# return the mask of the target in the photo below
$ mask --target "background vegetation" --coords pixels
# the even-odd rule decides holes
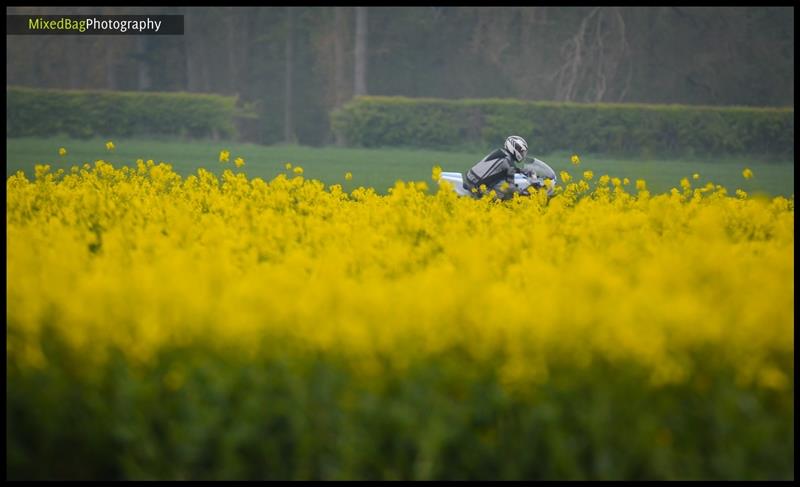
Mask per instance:
[[[157,136],[163,138],[203,137],[232,139],[236,138],[236,100],[232,97],[204,94],[172,93],[42,90],[14,87],[7,89],[7,137],[68,135],[73,137],[84,138],[96,135],[105,136]]]
[[[656,154],[664,156],[750,154],[766,154],[785,157],[793,153],[794,122],[792,109],[775,109],[728,107],[699,107],[674,105],[584,104],[506,100],[468,100],[454,101],[389,97],[366,97],[356,99],[332,114],[334,131],[350,144],[369,147],[415,144],[424,147],[445,147],[470,143],[497,144],[510,134],[526,134],[530,147],[541,153],[557,150],[651,157]]]
[[[794,45],[793,8],[787,7],[587,7],[349,7],[281,8],[235,7],[192,8],[188,7],[7,7],[8,14],[185,14],[185,36],[12,36],[7,44],[7,84],[44,88],[209,93],[229,95],[254,105],[260,118],[243,132],[246,141],[265,143],[281,141],[320,145],[336,142],[327,114],[359,94],[456,99],[497,97],[545,101],[765,106],[793,106]]]

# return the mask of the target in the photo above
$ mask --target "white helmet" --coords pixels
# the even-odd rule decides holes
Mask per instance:
[[[523,160],[527,156],[528,147],[527,142],[521,137],[512,135],[507,138],[504,145],[505,151],[515,158],[516,161],[519,162]]]

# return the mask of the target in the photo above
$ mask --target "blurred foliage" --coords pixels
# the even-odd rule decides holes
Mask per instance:
[[[785,156],[793,154],[794,132],[793,108],[712,107],[668,105],[624,104],[590,104],[491,99],[473,100],[416,99],[397,97],[358,97],[330,115],[332,128],[351,144],[367,147],[400,145],[445,148],[478,141],[488,144],[497,144],[510,134],[522,135],[537,152],[544,153],[560,150],[621,155],[651,156],[655,154],[673,156],[758,154]]]
[[[150,160],[117,169],[103,160],[66,169],[37,164],[33,181],[20,171],[7,179],[7,471],[11,479],[788,479],[793,477],[793,277],[794,199],[733,196],[712,181],[694,189],[688,177],[669,193],[651,194],[645,181],[613,178],[576,157],[585,179],[558,186],[551,200],[544,193],[508,200],[459,198],[445,183],[432,195],[424,182],[397,182],[385,196],[361,186],[348,193],[305,176],[302,167],[286,162],[285,172],[268,181],[226,168],[220,177],[202,169],[184,179],[167,164]],[[230,169],[237,153],[222,148],[218,164]],[[505,305],[479,307],[475,301]]]
[[[51,364],[39,370],[21,370],[12,362],[7,373],[7,466],[9,479],[594,479],[791,479],[793,475],[793,399],[782,392],[737,386],[729,369],[706,366],[684,385],[646,386],[647,373],[636,364],[594,362],[590,371],[560,363],[548,382],[516,393],[503,388],[494,363],[476,361],[455,349],[412,365],[408,370],[382,369],[380,381],[366,381],[335,353],[298,355],[276,350],[249,360],[232,350],[220,350],[202,343],[165,347],[151,364],[137,367],[116,353],[100,370],[85,369],[80,357],[61,345],[58,334],[51,334],[43,344]],[[708,351],[697,351],[697,363],[708,363]]]
[[[589,5],[578,7],[551,6],[499,7],[384,7],[367,9],[367,93],[375,95],[451,98],[481,98],[504,97],[532,100],[591,102],[674,103],[710,105],[792,106],[794,93],[794,17],[792,7],[597,7]],[[261,123],[248,134],[248,141],[268,143],[283,141],[286,76],[287,9],[282,7],[9,7],[6,13],[35,15],[100,14],[184,14],[184,36],[13,36],[8,38],[7,84],[42,88],[204,92],[235,96],[258,105]],[[333,144],[327,114],[352,97],[354,80],[354,7],[295,7],[292,88],[293,129],[300,143],[314,145]]]
[[[96,136],[165,136],[234,138],[236,134],[236,123],[239,118],[245,119],[253,117],[251,107],[236,108],[237,101],[234,97],[206,94],[51,90],[46,90],[18,87],[7,87],[7,137],[67,135],[80,138]]]

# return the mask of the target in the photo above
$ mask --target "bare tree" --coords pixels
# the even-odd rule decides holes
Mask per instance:
[[[295,140],[292,112],[293,108],[292,100],[293,76],[293,65],[294,47],[293,43],[294,29],[294,15],[292,7],[286,7],[286,33],[285,56],[285,82],[284,105],[284,141],[292,144]]]
[[[239,42],[237,42],[237,34],[240,30],[237,26],[237,13],[235,7],[228,7],[226,14],[226,37],[225,39],[227,55],[227,92],[233,94],[237,92],[238,78],[238,68],[240,64],[237,59],[237,55],[240,51]]]
[[[186,7],[184,12],[185,20],[185,30],[183,35],[186,71],[186,89],[191,92],[198,91],[198,83],[197,66],[198,60],[196,59],[195,48],[196,42],[192,33],[193,31],[193,16],[190,8]]]
[[[347,28],[345,7],[335,7],[334,44],[334,70],[335,79],[334,84],[335,88],[334,101],[334,106],[339,107],[349,98],[347,92],[347,85],[345,71],[346,47]],[[335,144],[341,146],[345,144],[344,135],[337,131]]]
[[[366,79],[367,65],[367,7],[356,7],[355,55],[354,90],[354,95],[365,95],[367,91]]]
[[[609,86],[621,86],[614,100],[623,101],[629,89],[632,70],[630,60],[630,48],[627,37],[625,20],[619,7],[608,8],[595,7],[582,18],[575,34],[565,41],[560,50],[564,61],[551,77],[555,83],[556,92],[555,99],[561,101],[606,101],[611,98]],[[624,83],[619,82],[618,75],[622,64],[628,65],[628,74]]]
[[[334,53],[335,87],[334,105],[338,108],[347,98],[346,92],[347,90],[346,85],[345,66],[346,48],[345,50],[347,26],[346,25],[346,13],[344,7],[334,7],[335,22],[334,33]]]
[[[185,7],[185,30],[184,35],[187,83],[187,87],[188,91],[197,92],[210,92],[209,73],[206,48],[204,40],[205,36],[203,22],[204,12],[198,8]]]
[[[147,90],[150,86],[151,81],[150,80],[149,65],[147,57],[148,55],[148,36],[144,35],[141,35],[136,37],[137,45],[138,62],[137,65],[137,73],[138,89],[142,91]]]

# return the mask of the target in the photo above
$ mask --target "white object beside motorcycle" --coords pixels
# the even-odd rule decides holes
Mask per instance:
[[[545,186],[545,180],[550,179],[552,182],[547,191],[548,196],[553,196],[557,181],[556,173],[551,167],[539,159],[533,158],[532,160],[527,159],[522,168],[522,173],[515,174],[514,181],[520,192],[526,190],[529,186],[540,187]],[[473,196],[470,191],[464,188],[463,181],[463,174],[458,172],[441,172],[440,181],[445,181],[450,184],[459,196]]]

